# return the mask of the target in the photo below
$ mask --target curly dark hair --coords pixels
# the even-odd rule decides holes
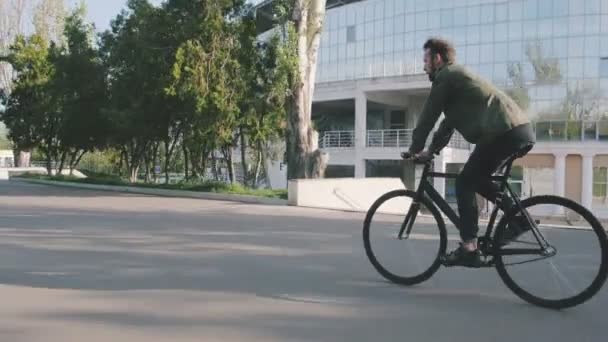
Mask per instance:
[[[456,51],[452,43],[447,40],[439,38],[429,38],[425,43],[423,47],[425,50],[430,49],[432,55],[439,54],[444,62],[447,64],[451,64],[455,62],[456,56]]]

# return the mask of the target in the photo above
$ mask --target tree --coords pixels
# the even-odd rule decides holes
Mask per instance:
[[[508,74],[512,84],[510,88],[506,89],[506,93],[524,110],[528,110],[530,103],[530,98],[525,78],[523,72],[522,64],[518,62],[519,63],[508,64]]]
[[[158,38],[164,28],[159,25],[159,10],[145,0],[128,0],[128,11],[123,11],[112,23],[111,30],[104,33],[102,39],[102,52],[109,82],[109,101],[105,110],[111,125],[110,143],[121,152],[129,173],[130,182],[135,182],[141,165],[155,143],[161,139],[165,133],[163,127],[167,105],[164,89],[167,71],[161,67],[165,65],[164,54],[158,53]]]
[[[537,83],[541,84],[546,83],[550,84],[559,82],[562,78],[561,71],[559,67],[559,61],[555,58],[548,58],[543,55],[542,48],[540,41],[536,41],[536,42],[529,44],[526,49],[526,54],[534,69]]]
[[[277,9],[280,17],[284,24],[283,37],[284,44],[297,53],[295,72],[291,76],[290,82],[292,91],[288,105],[287,136],[287,151],[288,179],[323,177],[329,156],[318,149],[318,134],[312,126],[311,114],[317,64],[317,58],[326,5],[326,0],[284,0],[279,2]],[[294,60],[290,58],[288,64]]]
[[[38,4],[35,6],[33,20],[35,31],[44,41],[51,42],[55,42],[55,44],[60,46],[64,44],[64,24],[66,15],[65,4],[65,0],[40,0]]]
[[[102,108],[105,103],[106,95],[106,84],[104,71],[98,51],[93,46],[93,26],[85,22],[86,9],[84,3],[66,17],[64,30],[65,44],[53,58],[53,63],[55,67],[55,75],[52,85],[53,96],[60,102],[62,119],[58,140],[60,144],[58,173],[62,171],[67,162],[71,173],[84,154],[105,146],[107,136],[109,132],[107,123],[102,113]]]
[[[6,110],[0,118],[5,124],[9,130],[9,137],[17,149],[30,150],[39,145],[47,155],[47,172],[51,173],[51,163],[56,144],[56,137],[59,128],[58,124],[57,105],[50,91],[50,86],[55,70],[49,58],[49,49],[45,40],[40,36],[36,34],[28,38],[19,35],[10,49],[10,54],[6,59],[17,73],[17,77],[14,82],[12,91],[7,101]]]

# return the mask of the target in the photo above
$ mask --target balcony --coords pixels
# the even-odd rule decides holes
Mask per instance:
[[[541,121],[534,123],[534,128],[537,140],[540,142],[558,142],[595,141],[600,142],[604,141],[608,142],[608,120],[596,121],[569,121],[564,120],[560,121]]]
[[[406,148],[410,146],[412,142],[412,137],[413,129],[389,129],[385,130],[367,130],[367,138],[366,147],[373,148]],[[327,131],[320,134],[319,147],[323,149],[334,148],[354,148],[355,140],[354,131]],[[460,134],[455,133],[447,147],[462,149],[469,149],[470,145]],[[428,136],[431,140],[432,134]]]
[[[321,132],[319,136],[319,148],[325,149],[332,148],[354,148],[354,144],[355,140],[354,135],[354,131],[327,131],[325,132]]]

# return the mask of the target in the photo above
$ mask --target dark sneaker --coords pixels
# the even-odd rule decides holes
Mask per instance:
[[[514,241],[522,235],[527,232],[531,230],[531,226],[529,220],[525,216],[519,215],[514,217],[514,219],[510,222],[509,222],[503,235],[500,241],[500,245],[505,245]]]
[[[448,254],[441,257],[441,262],[444,266],[448,267],[455,266],[460,266],[478,268],[482,266],[481,253],[479,250],[471,251],[466,250],[461,244],[457,249],[453,251]]]

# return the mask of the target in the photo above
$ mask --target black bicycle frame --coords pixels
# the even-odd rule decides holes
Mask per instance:
[[[450,221],[456,226],[458,230],[462,230],[462,224],[460,218],[439,192],[434,188],[428,178],[457,178],[458,174],[454,173],[447,173],[431,172],[432,165],[431,161],[424,163],[424,168],[414,201],[408,212],[398,235],[398,239],[404,239],[403,234],[408,239],[419,210],[422,199],[425,194],[430,198],[433,204],[437,206],[440,211],[447,216]],[[545,253],[547,247],[550,247],[536,226],[535,222],[523,208],[519,199],[507,182],[512,166],[512,162],[507,162],[504,167],[504,171],[502,175],[495,175],[490,178],[501,183],[500,193],[504,193],[508,191],[509,195],[514,199],[516,207],[527,216],[533,227],[532,231],[541,248],[537,249],[528,248],[506,249],[500,249],[500,255],[528,255],[533,254],[537,255]],[[485,240],[490,241],[494,226],[499,210],[498,206],[495,206],[491,214],[485,234]]]

